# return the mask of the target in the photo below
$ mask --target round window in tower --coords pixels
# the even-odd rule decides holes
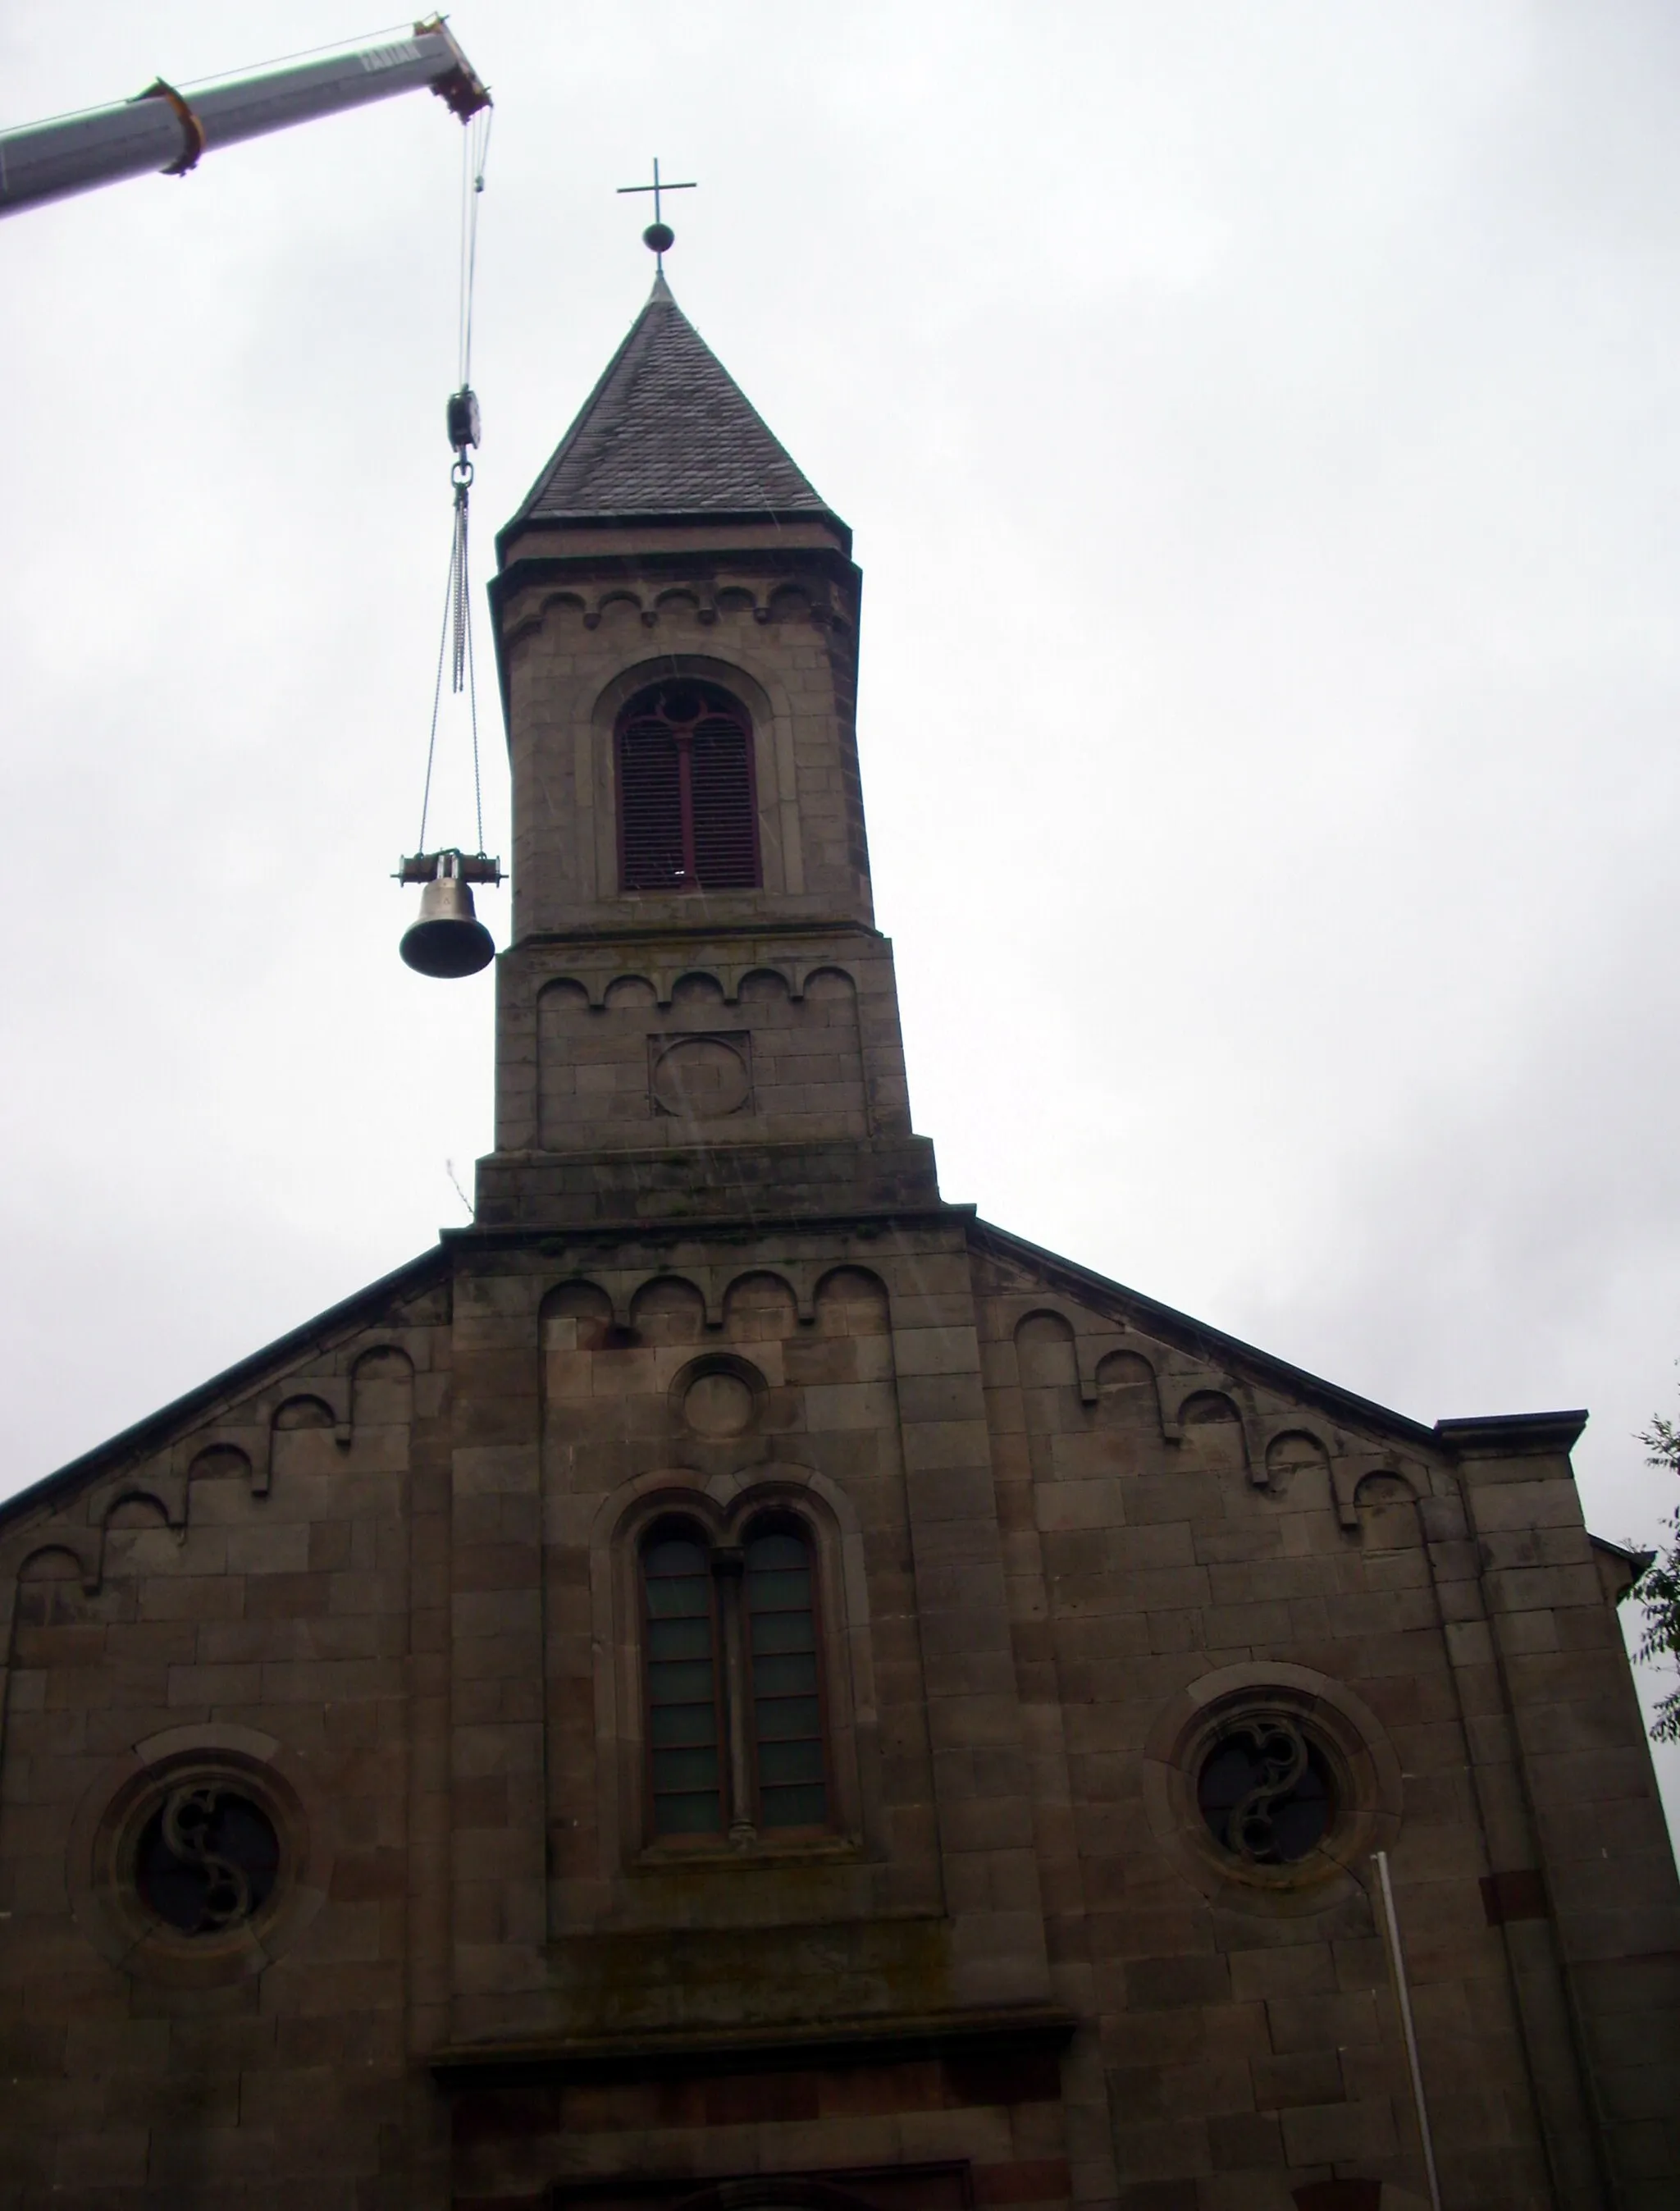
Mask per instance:
[[[1286,1710],[1237,1711],[1226,1721],[1205,1749],[1196,1778],[1196,1796],[1201,1815],[1218,1849],[1245,1866],[1258,1868],[1294,1866],[1310,1857],[1337,1824],[1339,1792],[1335,1771],[1325,1748]]]

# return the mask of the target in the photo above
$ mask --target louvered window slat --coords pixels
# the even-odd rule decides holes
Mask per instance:
[[[625,887],[651,888],[668,886],[684,880],[685,844],[680,801],[678,745],[673,731],[662,722],[646,718],[627,723],[622,732],[619,748],[620,810]]]
[[[754,813],[746,730],[736,722],[713,716],[698,724],[690,744],[694,870],[703,888],[752,887],[758,880]]]
[[[750,724],[743,708],[716,687],[676,681],[658,687],[634,700],[619,724],[618,744],[621,882],[625,889],[733,889],[756,887],[760,881]]]

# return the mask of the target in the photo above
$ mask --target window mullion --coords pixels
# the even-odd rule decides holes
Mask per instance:
[[[746,1843],[756,1839],[755,1808],[747,1726],[750,1695],[743,1617],[742,1580],[745,1558],[739,1547],[714,1550],[712,1566],[721,1618],[722,1649],[722,1687],[727,1740],[729,1797],[728,1831],[731,1842]]]

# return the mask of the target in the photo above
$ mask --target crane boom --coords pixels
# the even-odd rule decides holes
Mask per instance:
[[[161,80],[129,100],[0,134],[0,215],[149,171],[181,175],[194,167],[202,152],[414,89],[431,88],[464,121],[489,103],[489,94],[441,18],[417,23],[411,36],[193,91],[190,100]]]

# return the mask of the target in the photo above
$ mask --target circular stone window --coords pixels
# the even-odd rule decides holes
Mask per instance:
[[[1377,1716],[1345,1685],[1305,1668],[1277,1662],[1221,1668],[1191,1682],[1160,1710],[1145,1741],[1142,1765],[1145,1804],[1157,1840],[1204,1894],[1244,1908],[1287,1916],[1329,1909],[1349,1894],[1371,1850],[1387,1846],[1398,1831],[1401,1806],[1400,1766]]]
[[[322,1838],[326,1808],[309,1770],[274,1739],[245,1727],[222,1726],[167,1730],[139,1744],[93,1781],[74,1820],[67,1869],[73,1911],[81,1928],[108,1960],[139,1978],[196,1988],[222,1984],[259,1972],[289,1945],[321,1908],[331,1878],[331,1852]]]
[[[195,1937],[219,1934],[249,1923],[269,1901],[278,1879],[281,1849],[274,1823],[262,1806],[236,1787],[202,1780],[172,1789],[147,1820],[135,1845],[134,1878],[140,1901],[156,1918],[181,1935]]]
[[[1286,1711],[1239,1714],[1228,1720],[1203,1754],[1197,1778],[1197,1804],[1218,1848],[1247,1867],[1297,1865],[1316,1851],[1336,1822],[1339,1794],[1333,1769],[1324,1748]]]

